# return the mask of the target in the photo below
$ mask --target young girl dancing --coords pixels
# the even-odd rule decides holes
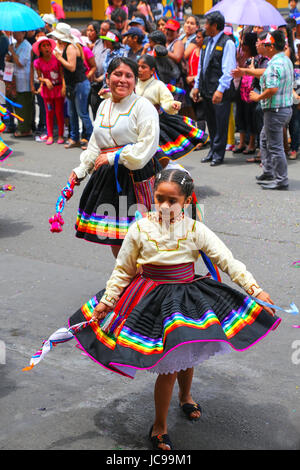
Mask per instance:
[[[179,404],[189,420],[198,420],[201,415],[201,408],[191,395],[193,367],[214,354],[228,352],[231,348],[242,351],[252,346],[281,322],[270,307],[263,308],[254,300],[253,296],[273,305],[268,294],[262,290],[244,264],[235,259],[230,251],[218,237],[202,223],[185,216],[185,207],[191,202],[194,188],[192,179],[187,172],[178,170],[164,170],[157,175],[154,188],[155,212],[150,212],[144,217],[132,224],[125,238],[116,261],[115,267],[105,289],[98,293],[69,319],[70,326],[85,321],[94,320],[88,327],[78,332],[76,337],[82,348],[95,361],[109,370],[133,378],[137,370],[148,370],[158,374],[154,390],[155,418],[148,435],[155,450],[173,450],[167,427],[167,415],[176,378],[179,385]],[[209,277],[194,274],[194,265],[199,255],[199,250],[203,251],[211,260],[248,294],[243,293]]]
[[[44,100],[46,113],[47,139],[46,144],[49,145],[53,144],[53,136],[54,114],[56,117],[58,128],[58,137],[57,144],[64,144],[64,106],[65,94],[66,92],[62,66],[53,53],[57,43],[54,40],[47,37],[41,37],[32,46],[34,53],[39,57],[34,62],[34,66],[37,71],[38,77],[41,84],[39,91]]]
[[[196,123],[187,117],[177,114],[181,107],[181,102],[175,100],[167,85],[163,81],[156,79],[157,63],[154,57],[144,53],[138,61],[138,66],[139,78],[136,87],[136,94],[146,98],[158,109],[160,125],[160,138],[159,142],[160,146],[156,155],[163,167],[166,167],[172,161],[182,158],[187,155],[197,147],[203,145],[208,136],[201,130],[196,127]]]

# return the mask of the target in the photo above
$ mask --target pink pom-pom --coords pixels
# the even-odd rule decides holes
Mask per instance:
[[[54,233],[56,232],[57,233],[62,231],[62,229],[61,225],[57,222],[53,222],[51,226],[50,231]]]
[[[50,231],[53,233],[58,233],[62,231],[62,226],[64,223],[64,221],[61,215],[62,214],[56,213],[54,216],[49,219],[49,222],[51,225]]]

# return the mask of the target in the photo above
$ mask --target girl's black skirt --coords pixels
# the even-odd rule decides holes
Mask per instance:
[[[139,274],[127,288],[116,305],[114,311],[107,315],[100,325],[94,322],[76,334],[76,338],[81,348],[88,356],[99,364],[110,370],[132,378],[137,370],[146,370],[162,374],[172,373],[192,367],[215,354],[227,352],[233,349],[237,351],[245,351],[261,340],[281,322],[280,318],[272,316],[250,297],[225,284],[208,278],[198,278],[186,283],[161,283]],[[69,326],[91,319],[93,311],[105,291],[100,291],[70,317]]]
[[[187,155],[192,151],[193,151],[198,144],[206,142],[208,136],[201,129],[197,128],[196,124],[194,121],[187,117],[179,115],[171,115],[164,112],[159,114],[160,126],[160,145],[156,155],[163,165],[164,166],[163,160],[172,160],[174,161]]]

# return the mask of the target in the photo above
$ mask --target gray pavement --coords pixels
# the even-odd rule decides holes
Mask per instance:
[[[153,419],[153,388],[155,376],[149,373],[138,373],[134,380],[123,378],[106,371],[87,358],[70,342],[57,347],[31,372],[22,372],[22,368],[28,365],[31,356],[56,329],[65,325],[70,314],[105,285],[112,269],[114,260],[108,248],[75,239],[73,228],[79,199],[84,182],[64,209],[64,231],[58,235],[50,233],[48,219],[55,211],[56,200],[72,168],[77,166],[80,149],[66,150],[56,144],[49,146],[26,139],[18,140],[4,134],[4,138],[13,148],[15,153],[0,166],[0,184],[10,183],[17,188],[0,199],[0,306],[0,338],[6,345],[6,362],[0,365],[0,449],[37,450],[141,450],[148,449],[147,435]],[[202,404],[203,416],[199,423],[189,423],[180,412],[175,388],[169,416],[169,433],[176,449],[181,450],[276,450],[300,450],[300,330],[293,328],[292,324],[300,324],[300,317],[282,313],[282,322],[278,329],[248,351],[213,358],[196,368],[192,395]],[[291,265],[300,258],[300,161],[289,162],[290,191],[285,192],[263,191],[255,182],[255,176],[261,172],[258,164],[246,164],[244,156],[234,156],[227,151],[225,164],[215,168],[199,163],[206,150],[192,153],[180,162],[193,173],[200,202],[204,204],[205,221],[225,242],[237,258],[244,262],[260,283],[278,305],[287,307],[292,300],[300,307],[300,270]],[[200,260],[197,272],[206,272]],[[222,281],[232,283],[225,274]]]

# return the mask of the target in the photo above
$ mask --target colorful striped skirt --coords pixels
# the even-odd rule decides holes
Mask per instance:
[[[118,182],[122,190],[118,193],[114,166],[106,165],[102,166],[96,171],[92,175],[85,187],[80,200],[75,226],[76,232],[76,237],[97,243],[111,245],[121,245],[124,239],[130,225],[135,219],[135,210],[139,210],[143,212],[139,207],[145,207],[147,211],[151,210],[151,204],[153,204],[153,190],[155,174],[162,168],[156,158],[152,158],[141,170],[130,171],[123,165],[118,165],[117,178]]]
[[[263,338],[281,322],[280,318],[272,316],[251,298],[223,283],[214,281],[208,276],[202,277],[194,274],[194,265],[189,263],[169,267],[145,265],[142,274],[137,275],[123,293],[115,307],[100,324],[93,323],[76,334],[76,338],[82,350],[95,361],[107,369],[132,378],[139,369],[162,374],[172,373],[192,367],[214,355],[232,350],[245,351]],[[69,318],[69,326],[74,324],[91,319],[93,311],[105,290],[99,292]]]
[[[197,145],[206,141],[208,136],[200,129],[196,127],[196,123],[191,119],[185,116],[177,115],[170,115],[164,112],[159,114],[160,126],[160,133],[159,148],[156,155],[163,167],[170,160],[174,161],[187,155],[194,150]]]

